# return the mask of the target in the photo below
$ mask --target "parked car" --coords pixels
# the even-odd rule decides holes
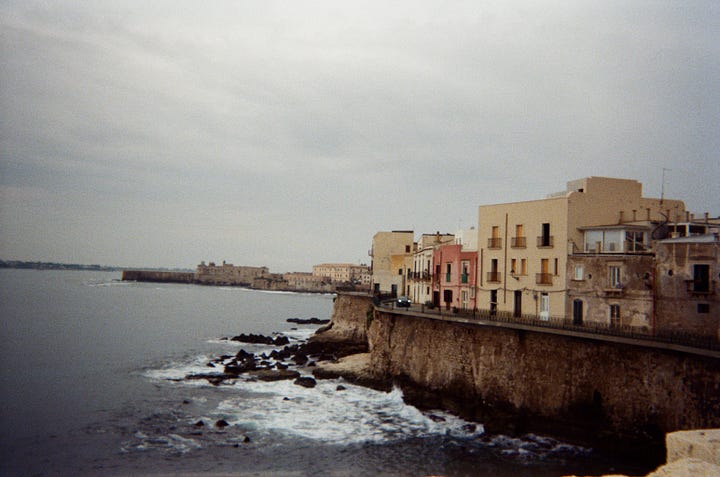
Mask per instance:
[[[398,307],[410,307],[411,303],[410,299],[404,296],[400,296],[397,300],[397,302],[396,303]]]

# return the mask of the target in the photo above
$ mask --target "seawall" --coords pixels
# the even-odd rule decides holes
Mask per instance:
[[[195,283],[194,273],[190,272],[160,271],[136,270],[124,270],[122,273],[122,281],[129,281],[156,282],[179,283]]]
[[[415,388],[428,405],[448,408],[492,426],[541,427],[579,429],[608,435],[647,438],[661,441],[665,433],[677,430],[720,427],[720,359],[667,350],[515,329],[440,321],[376,308],[371,325],[367,330],[370,353],[370,368],[373,375],[399,381],[409,388]]]

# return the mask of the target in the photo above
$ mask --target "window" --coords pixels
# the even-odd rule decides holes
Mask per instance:
[[[450,282],[451,280],[451,263],[446,263],[446,282]]]
[[[558,276],[559,268],[558,258],[555,258],[554,261],[554,275],[557,276]]]
[[[584,269],[582,265],[577,265],[575,266],[574,275],[574,280],[578,280],[579,281],[584,279]]]
[[[398,269],[398,275],[402,275],[403,274],[403,270],[402,269]]]
[[[610,321],[610,325],[613,326],[619,326],[620,324],[620,305],[618,304],[611,304],[609,307]]]
[[[520,263],[521,267],[520,272],[521,275],[527,275],[527,260],[523,258]]]
[[[645,233],[640,231],[626,231],[626,240],[627,252],[641,252],[646,250],[645,239]]]
[[[405,252],[408,253],[409,253],[411,248],[410,245],[406,245],[405,248]]]
[[[517,266],[517,261],[514,257],[512,260],[511,258],[511,269],[510,271],[512,275],[516,275],[518,271]]]
[[[464,283],[468,283],[469,275],[469,261],[462,261],[461,264],[461,268],[462,272],[461,277],[461,282]]]
[[[609,266],[608,271],[608,276],[609,284],[610,288],[622,288],[621,279],[621,270],[619,266]]]
[[[710,273],[708,264],[694,264],[693,267],[693,274],[692,291],[698,293],[710,293]]]
[[[544,247],[548,247],[552,246],[550,234],[550,223],[543,223],[542,226],[542,234],[540,238],[540,242],[539,246]]]

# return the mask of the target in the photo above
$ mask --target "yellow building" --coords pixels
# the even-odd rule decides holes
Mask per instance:
[[[478,308],[511,313],[516,316],[531,315],[545,321],[551,317],[565,318],[568,307],[568,257],[576,251],[582,251],[586,248],[584,230],[589,227],[640,221],[675,221],[687,214],[682,201],[642,198],[642,183],[634,180],[593,177],[568,182],[566,190],[541,200],[480,206],[478,213],[478,269],[477,300]]]
[[[408,283],[408,275],[412,272],[413,254],[415,248],[413,231],[392,231],[390,232],[378,232],[373,236],[372,247],[370,254],[372,258],[371,268],[372,276],[372,288],[374,293],[391,293],[397,295],[406,294]]]
[[[312,274],[317,277],[327,278],[331,283],[358,283],[367,284],[368,269],[367,265],[357,265],[349,263],[326,263],[324,264],[314,265]]]

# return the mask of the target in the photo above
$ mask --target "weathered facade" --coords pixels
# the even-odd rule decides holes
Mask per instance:
[[[433,267],[435,271],[432,282],[433,297],[432,301],[434,306],[444,306],[448,309],[453,308],[461,310],[472,310],[476,308],[475,297],[475,289],[477,273],[477,251],[464,251],[461,244],[447,244],[434,248],[433,259]]]
[[[326,279],[332,283],[349,283],[361,285],[368,285],[370,282],[370,273],[367,265],[359,265],[348,263],[326,263],[322,264],[314,265],[312,274],[317,277]]]
[[[689,332],[702,335],[717,336],[720,329],[720,289],[718,284],[720,279],[720,241],[717,232],[698,236],[687,236],[667,239],[657,243],[657,268],[655,273],[657,290],[657,332]]]
[[[195,274],[195,282],[202,284],[225,285],[239,285],[250,286],[256,278],[269,275],[269,270],[267,267],[235,266],[229,263],[224,262],[219,266],[212,262],[206,265],[203,261],[197,268]]]
[[[432,302],[433,297],[432,288],[432,278],[434,274],[433,256],[435,248],[454,241],[455,236],[451,234],[441,234],[438,232],[435,234],[423,234],[417,244],[416,250],[413,255],[412,264],[412,270],[408,280],[409,284],[409,290],[408,297],[415,303],[425,303]]]

